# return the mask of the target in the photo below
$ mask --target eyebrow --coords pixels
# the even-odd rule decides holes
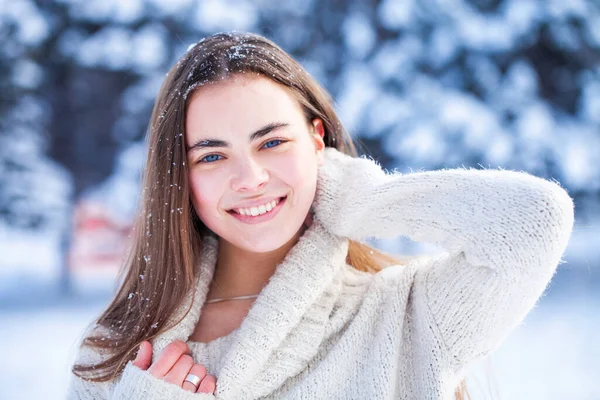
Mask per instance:
[[[228,142],[218,139],[201,139],[196,142],[187,148],[188,153],[206,148],[227,147],[232,147]],[[274,122],[268,124],[254,132],[249,137],[250,142],[259,139],[275,130],[285,127],[289,126],[289,123],[278,122]]]

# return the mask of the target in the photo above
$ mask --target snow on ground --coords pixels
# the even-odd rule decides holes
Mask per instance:
[[[582,296],[575,293],[570,293],[554,298],[544,298],[526,319],[524,323],[511,335],[491,357],[475,364],[471,383],[480,382],[485,385],[491,383],[495,392],[484,386],[482,394],[475,387],[472,393],[474,399],[491,399],[532,400],[539,399],[550,400],[557,399],[600,400],[600,341],[596,330],[600,327],[600,297],[588,295]],[[492,370],[486,370],[490,365]]]
[[[0,366],[0,400],[22,399],[65,399],[69,366],[74,359],[78,338],[95,314],[99,313],[102,305],[98,303],[80,308],[72,304],[38,309],[0,309],[0,342],[2,346],[3,361]]]
[[[467,379],[473,399],[548,400],[595,400],[600,399],[600,343],[596,330],[600,328],[600,297],[591,290],[575,292],[562,291],[556,296],[551,289],[523,323],[502,345],[492,356],[477,362]],[[79,302],[57,302],[56,306],[48,305],[42,308],[0,308],[0,341],[5,362],[0,365],[0,399],[64,399],[68,384],[69,367],[75,357],[77,344],[80,335],[95,315],[99,314],[107,299],[86,304]],[[32,383],[30,375],[38,371],[42,371]]]

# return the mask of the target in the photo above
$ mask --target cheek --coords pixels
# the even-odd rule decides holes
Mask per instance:
[[[317,175],[317,170],[316,161],[314,162],[306,157],[294,157],[291,162],[284,162],[277,166],[275,170],[278,177],[294,190],[296,196],[300,201],[300,198],[308,198],[309,201],[311,196],[313,196],[316,185]]]
[[[216,179],[214,175],[211,178],[210,174],[195,174],[191,173],[189,181],[192,199],[195,208],[198,215],[202,219],[209,215],[214,214],[214,211],[209,213],[209,210],[213,210],[218,207],[223,189],[222,180]]]

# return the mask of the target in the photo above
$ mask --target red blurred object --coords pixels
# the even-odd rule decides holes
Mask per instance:
[[[77,279],[84,279],[102,276],[110,278],[115,277],[123,261],[130,243],[131,221],[123,221],[111,214],[110,210],[98,203],[84,200],[77,204],[74,214],[74,226],[72,243],[69,254],[70,273]]]

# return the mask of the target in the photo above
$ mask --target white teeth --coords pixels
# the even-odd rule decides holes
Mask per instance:
[[[261,205],[257,207],[245,208],[235,209],[236,212],[242,215],[251,216],[255,216],[264,214],[272,210],[279,203],[279,199],[270,202],[264,205]]]

